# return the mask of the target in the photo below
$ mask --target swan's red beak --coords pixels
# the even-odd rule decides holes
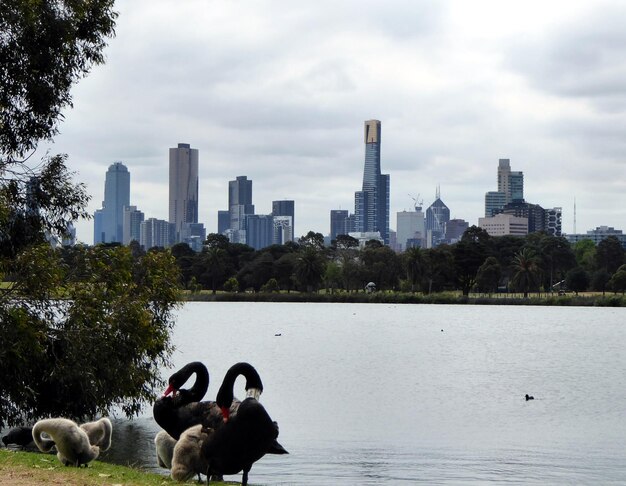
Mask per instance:
[[[163,397],[165,397],[172,393],[173,393],[175,397],[176,393],[176,389],[170,384],[164,392],[162,396]]]
[[[223,421],[226,422],[228,421],[230,412],[229,408],[225,407],[221,407],[221,409],[223,416]]]

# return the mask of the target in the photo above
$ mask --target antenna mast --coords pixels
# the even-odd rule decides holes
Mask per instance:
[[[576,234],[576,200],[574,196],[574,206],[573,223],[573,234]]]

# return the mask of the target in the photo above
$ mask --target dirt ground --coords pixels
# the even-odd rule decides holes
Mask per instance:
[[[51,475],[45,471],[30,470],[24,471],[17,470],[13,471],[9,470],[10,471],[3,471],[0,475],[0,486],[27,486],[43,484],[52,485],[79,486],[90,486],[90,483],[86,483],[83,481],[77,481],[76,478],[65,477],[59,474]]]

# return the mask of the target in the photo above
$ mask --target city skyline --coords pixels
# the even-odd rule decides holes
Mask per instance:
[[[252,6],[234,2],[211,5],[193,1],[172,7],[167,1],[121,3],[116,35],[105,50],[106,64],[97,67],[73,89],[74,109],[66,110],[55,143],[40,149],[69,154],[68,164],[93,197],[87,210],[93,214],[103,199],[102,174],[113,161],[121,160],[134,175],[130,201],[147,215],[167,220],[167,149],[184,141],[201,151],[198,218],[210,232],[217,229],[217,210],[227,206],[223,183],[242,173],[255,181],[256,213],[269,215],[273,199],[295,199],[298,206],[297,236],[311,230],[327,234],[330,209],[352,209],[362,170],[362,120],[377,118],[385,125],[384,172],[391,175],[390,221],[395,213],[412,207],[411,193],[431,203],[437,186],[452,216],[474,225],[484,213],[484,193],[494,191],[493,166],[502,157],[524,173],[525,200],[563,209],[563,232],[573,233],[575,199],[577,234],[602,225],[623,229],[626,223],[626,153],[621,134],[626,121],[626,97],[621,88],[626,56],[620,47],[626,35],[622,25],[626,7],[619,2],[519,2],[397,1],[363,7],[355,2],[302,4],[267,1]],[[78,240],[91,243],[93,221],[76,223]],[[187,28],[162,36],[164,27],[183,20]]]

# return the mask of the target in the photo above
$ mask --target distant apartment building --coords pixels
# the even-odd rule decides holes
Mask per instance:
[[[200,252],[206,239],[206,230],[203,223],[185,223],[182,227],[179,236],[180,240],[179,242],[188,244],[195,252]]]
[[[271,215],[246,215],[246,244],[257,250],[264,248],[273,244],[274,238],[274,217]]]
[[[626,249],[626,235],[621,230],[617,230],[613,227],[604,226],[600,226],[588,231],[584,234],[569,234],[564,236],[572,245],[579,241],[587,239],[593,241],[597,245],[603,240],[610,236],[616,237],[620,242],[623,248]]]
[[[528,219],[523,217],[519,217],[509,214],[500,213],[490,218],[479,218],[478,226],[486,231],[491,236],[503,236],[507,235],[520,236],[524,236],[528,234]]]
[[[141,223],[140,228],[140,245],[146,250],[155,247],[162,247],[167,248],[173,245],[175,241],[175,224],[167,221],[154,218],[149,218]]]
[[[140,242],[141,224],[144,220],[144,213],[138,210],[136,206],[125,206],[123,214],[123,234],[122,243],[127,246],[132,241]]]

